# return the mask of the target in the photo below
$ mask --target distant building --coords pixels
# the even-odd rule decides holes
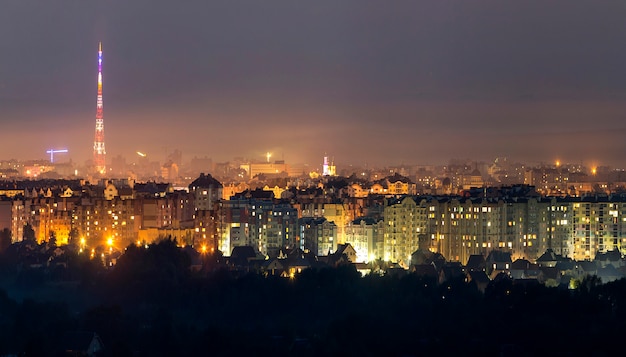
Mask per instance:
[[[329,158],[326,156],[324,156],[323,165],[322,175],[325,176],[336,176],[336,167],[332,161],[329,161]]]
[[[253,163],[243,164],[239,167],[247,171],[251,179],[261,174],[269,175],[282,176],[289,176],[289,165],[282,161],[276,161],[273,163]]]
[[[189,191],[193,196],[194,200],[194,206],[196,210],[213,210],[217,208],[217,205],[222,197],[223,185],[209,174],[201,173],[199,177],[190,183],[188,187]]]

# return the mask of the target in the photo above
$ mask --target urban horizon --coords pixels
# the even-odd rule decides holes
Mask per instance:
[[[0,120],[3,135],[0,144],[0,356],[377,356],[406,357],[427,355],[456,356],[613,355],[626,327],[626,49],[626,9],[621,2],[467,0],[388,2],[356,0],[302,2],[125,0],[89,1],[21,1],[3,2],[0,17]]]
[[[289,7],[257,5],[258,15],[241,15],[233,4],[216,11],[208,4],[193,4],[194,11],[168,11],[166,6],[119,5],[69,5],[67,14],[46,3],[44,12],[58,15],[51,20],[30,16],[22,23],[4,22],[27,33],[21,42],[7,37],[3,68],[12,69],[0,77],[0,119],[9,135],[2,143],[3,156],[24,160],[45,156],[48,150],[67,149],[65,156],[80,164],[93,158],[93,119],[96,94],[101,91],[104,105],[104,137],[107,157],[130,156],[139,151],[156,158],[176,147],[190,157],[209,157],[218,162],[230,161],[230,155],[256,159],[268,151],[288,162],[315,165],[327,153],[340,165],[377,166],[411,164],[437,165],[457,156],[486,162],[502,156],[518,162],[581,162],[588,166],[624,167],[623,116],[626,106],[618,64],[626,57],[616,36],[624,26],[615,15],[604,17],[563,4],[568,12],[561,14],[557,2],[540,9],[547,17],[537,19],[535,4],[476,7],[459,2],[456,8],[437,3],[407,4],[381,12],[351,2],[320,8],[313,6],[306,11]],[[103,82],[96,86],[96,44],[104,43]],[[152,19],[138,29],[134,21],[110,23],[117,15],[130,21],[129,13],[143,14]],[[592,52],[577,44],[579,36],[568,37],[564,32],[553,32],[555,27],[585,34]],[[163,31],[157,20],[175,24],[173,35],[151,36]],[[6,12],[29,13],[28,5],[13,4]],[[584,25],[594,18],[607,26],[588,31]],[[607,14],[621,13],[609,4],[598,5]],[[512,22],[500,32],[498,19],[511,17]],[[537,21],[532,37],[523,24]],[[320,20],[330,21],[324,31],[315,31]],[[358,17],[370,18],[382,26],[372,27]],[[436,41],[425,33],[438,33],[442,41]],[[206,21],[199,13],[210,14],[214,21]],[[406,13],[419,17],[420,21],[408,20]],[[557,33],[570,40],[554,41]],[[242,20],[251,27],[232,26]],[[19,138],[29,137],[29,145],[23,145]],[[12,26],[1,33],[14,33]],[[41,53],[48,54],[41,66]],[[310,38],[306,44],[298,38]]]

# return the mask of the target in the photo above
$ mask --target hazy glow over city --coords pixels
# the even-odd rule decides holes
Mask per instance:
[[[3,125],[2,158],[45,159],[50,148],[67,148],[70,152],[62,157],[81,164],[92,156],[96,85],[96,45],[102,40],[105,52],[104,87],[104,113],[108,160],[118,155],[137,159],[136,150],[161,161],[169,150],[181,149],[185,161],[196,155],[223,162],[236,156],[264,160],[266,151],[273,152],[272,159],[320,165],[325,152],[342,164],[442,163],[453,157],[489,161],[498,156],[528,162],[582,162],[623,167],[625,94],[624,9],[617,3],[599,3],[590,10],[581,1],[527,2],[504,3],[497,1],[405,2],[382,8],[374,1],[325,1],[306,4],[248,2],[246,12],[230,2],[196,2],[178,7],[167,1],[136,1],[35,3],[14,1],[4,4],[0,18],[0,41],[3,46],[0,61],[0,119]]]

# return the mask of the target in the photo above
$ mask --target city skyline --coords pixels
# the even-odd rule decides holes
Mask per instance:
[[[0,20],[0,42],[4,46],[0,64],[0,120],[6,132],[1,148],[3,157],[21,159],[47,158],[46,150],[57,146],[70,150],[62,159],[82,163],[93,156],[94,45],[101,41],[107,45],[107,157],[131,157],[138,150],[163,159],[168,150],[179,149],[188,157],[211,157],[216,163],[237,156],[262,159],[269,150],[275,159],[319,165],[325,152],[339,163],[356,165],[441,164],[452,158],[468,158],[486,162],[498,157],[531,162],[579,162],[624,167],[623,114],[626,107],[626,72],[621,64],[626,58],[619,34],[626,30],[619,4],[605,3],[588,7],[577,1],[502,3],[491,1],[469,4],[459,1],[406,3],[384,8],[372,2],[355,2],[303,4],[246,4],[246,11],[230,3],[194,4],[176,8],[160,1],[112,2],[105,4],[88,3],[36,4],[20,2],[5,3]]]

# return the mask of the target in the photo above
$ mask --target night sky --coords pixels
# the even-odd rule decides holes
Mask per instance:
[[[157,0],[69,1],[3,0],[0,5],[0,159],[45,159],[47,148],[68,148],[65,158],[80,164],[92,157],[95,122],[98,41],[103,41],[105,139],[108,159],[119,154],[133,161],[138,150],[161,162],[168,151],[180,149],[185,162],[195,156],[226,162],[237,156],[262,160],[266,151],[290,163],[320,164],[325,153],[341,165],[440,164],[452,158],[490,161],[498,157],[535,162],[581,162],[626,167],[626,5],[623,1],[537,0],[520,1],[414,0],[385,2],[364,0],[318,1],[171,1]]]

